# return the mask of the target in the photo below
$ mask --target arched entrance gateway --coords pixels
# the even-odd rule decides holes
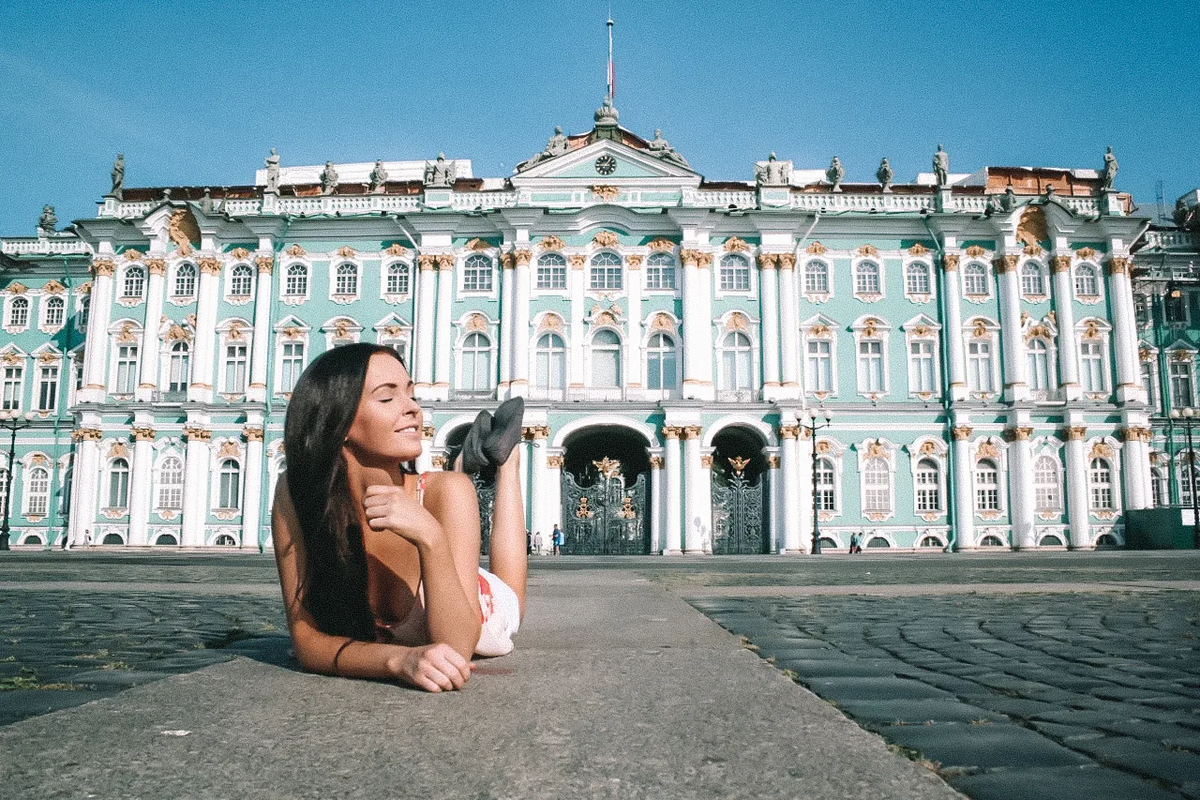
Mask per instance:
[[[562,528],[564,535],[563,553],[569,555],[627,555],[650,553],[650,536],[648,490],[649,457],[644,439],[630,429],[614,427],[593,427],[577,432],[567,439],[562,474]]]
[[[765,444],[759,432],[749,427],[733,426],[721,430],[713,439],[712,484],[712,554],[762,554],[768,552],[770,546],[766,514],[770,507],[767,501],[767,460],[763,451]]]

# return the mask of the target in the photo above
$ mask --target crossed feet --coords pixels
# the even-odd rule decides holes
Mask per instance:
[[[460,454],[455,463],[456,469],[471,474],[481,471],[489,465],[499,467],[507,461],[521,437],[524,406],[523,398],[515,397],[505,401],[492,414],[485,410],[480,411],[463,442]]]

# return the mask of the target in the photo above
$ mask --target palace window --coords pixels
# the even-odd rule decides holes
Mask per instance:
[[[43,467],[35,467],[30,470],[28,483],[29,491],[26,501],[26,508],[25,515],[30,516],[43,516],[47,514],[49,505],[49,471]]]
[[[139,347],[135,344],[122,344],[117,347],[116,362],[116,376],[114,388],[114,394],[133,394],[136,385]]]
[[[45,326],[54,329],[60,328],[64,324],[65,318],[65,302],[62,297],[52,296],[45,301],[44,313],[45,317]]]
[[[308,268],[303,264],[296,263],[289,265],[287,270],[284,291],[285,296],[290,297],[302,297],[307,294],[308,278]]]
[[[918,463],[915,475],[916,491],[916,509],[918,513],[928,513],[941,511],[940,471],[937,463],[931,459],[922,459]]]
[[[931,278],[928,264],[921,262],[913,262],[908,265],[906,279],[906,290],[909,295],[931,295]]]
[[[177,266],[175,277],[173,296],[180,298],[185,298],[193,296],[196,290],[196,267],[188,262]]]
[[[936,371],[935,367],[934,342],[927,340],[914,340],[909,343],[910,354],[909,367],[909,381],[910,393],[932,393],[936,391],[935,382]]]
[[[1096,393],[1105,391],[1105,386],[1103,359],[1103,349],[1100,343],[1096,342],[1080,342],[1081,380],[1083,391]]]
[[[408,264],[400,262],[393,262],[387,266],[385,293],[389,295],[407,295],[410,290],[410,276]]]
[[[233,267],[230,280],[230,295],[234,297],[243,298],[250,296],[252,290],[253,272],[249,265],[240,264]]]
[[[720,350],[721,360],[721,391],[744,391],[752,389],[752,346],[749,337],[743,333],[734,331],[727,334],[722,341]]]
[[[1146,390],[1147,402],[1150,407],[1157,410],[1159,406],[1158,392],[1156,390],[1157,382],[1156,363],[1152,360],[1140,362],[1140,374],[1143,387]]]
[[[978,262],[974,262],[966,265],[963,271],[964,291],[967,296],[976,297],[985,297],[989,295],[988,276],[986,267]]]
[[[678,388],[678,363],[676,347],[673,339],[664,333],[658,332],[650,338],[647,348],[647,389],[666,392],[675,392]]]
[[[676,290],[676,283],[677,267],[674,257],[667,253],[657,252],[651,254],[647,260],[646,275],[646,289],[651,290]]]
[[[8,471],[4,466],[0,465],[0,510],[6,507],[8,484]]]
[[[335,295],[348,296],[353,296],[358,294],[358,269],[356,265],[352,263],[343,263],[338,266],[336,271],[335,290]]]
[[[1058,462],[1052,457],[1048,455],[1042,455],[1036,461],[1034,467],[1034,478],[1035,512],[1055,512],[1060,511],[1062,507],[1059,471]]]
[[[76,315],[76,328],[80,331],[86,332],[89,318],[90,304],[90,295],[85,295],[78,300]]]
[[[832,342],[825,340],[808,340],[807,345],[806,368],[806,384],[809,392],[833,392]]]
[[[459,376],[458,388],[461,393],[486,393],[492,390],[491,341],[484,333],[475,332],[468,335],[463,342],[461,349],[461,370]]]
[[[1028,378],[1030,391],[1047,391],[1052,389],[1049,356],[1049,345],[1044,339],[1036,338],[1029,341],[1027,348]]]
[[[1193,507],[1192,490],[1194,486],[1200,490],[1200,466],[1194,466],[1188,463],[1188,454],[1185,450],[1179,458],[1179,466],[1176,471],[1178,476],[1180,501],[1184,507]]]
[[[862,511],[867,512],[890,512],[891,506],[890,471],[886,459],[876,457],[866,459],[863,468],[863,500]]]
[[[225,459],[220,466],[220,476],[218,508],[224,510],[237,510],[240,506],[240,496],[241,471],[238,462],[232,459]]]
[[[984,393],[991,393],[995,391],[994,385],[992,348],[990,340],[984,340],[972,339],[968,345],[968,381],[970,388],[974,391]]]
[[[122,458],[117,458],[111,464],[109,474],[109,487],[108,508],[117,509],[124,509],[128,507],[130,470],[128,461]]]
[[[186,391],[190,382],[190,352],[189,343],[182,341],[177,341],[171,347],[169,354],[169,361],[167,391],[173,393]]]
[[[832,459],[822,457],[817,460],[815,475],[816,491],[815,504],[818,512],[836,512],[836,475]]]
[[[996,463],[988,459],[982,459],[975,465],[976,511],[1000,511],[999,485],[999,475]]]
[[[228,394],[241,394],[245,392],[246,384],[247,352],[247,345],[243,343],[232,343],[225,346],[224,372],[224,392]]]
[[[1095,268],[1089,265],[1081,265],[1076,268],[1074,280],[1076,296],[1090,298],[1097,297],[1099,293],[1097,274]]]
[[[293,390],[296,383],[305,366],[305,346],[304,342],[291,341],[283,343],[282,350],[280,378],[278,392],[289,393]]]
[[[565,290],[567,286],[567,262],[562,255],[555,253],[546,253],[539,257],[537,266],[536,279],[536,290]]]
[[[1020,272],[1022,294],[1028,297],[1032,296],[1037,297],[1046,295],[1044,274],[1039,264],[1034,261],[1026,261],[1023,265]]]
[[[592,338],[591,347],[591,386],[597,388],[617,388],[621,386],[621,346],[619,337],[615,332],[608,330],[601,330]]]
[[[1166,474],[1164,470],[1160,468],[1151,468],[1152,482],[1152,491],[1154,503],[1156,507],[1165,507],[1169,505],[1168,483]]]
[[[589,287],[591,291],[613,291],[622,289],[622,260],[617,254],[605,251],[596,254],[591,260],[590,282]]]
[[[804,293],[809,294],[829,294],[829,265],[822,261],[809,261],[804,267]]]
[[[884,371],[883,342],[878,340],[866,340],[858,342],[858,390],[862,393],[875,393],[884,391]]]
[[[177,456],[169,456],[162,461],[159,470],[159,478],[157,508],[164,510],[178,510],[182,508],[183,492],[183,462]]]
[[[0,410],[20,410],[23,391],[23,379],[24,369],[22,365],[11,365],[3,368],[3,378],[2,395],[0,395]]]
[[[492,259],[482,254],[477,253],[468,256],[464,264],[463,273],[463,291],[470,292],[491,292],[493,284],[493,266]]]
[[[56,362],[52,364],[41,364],[38,369],[37,403],[36,410],[41,411],[52,411],[56,408],[59,382],[59,366]]]
[[[1112,470],[1107,460],[1100,458],[1091,459],[1089,470],[1089,487],[1090,509],[1094,511],[1106,511],[1115,509],[1112,481]]]
[[[742,292],[750,290],[750,268],[748,260],[743,256],[736,254],[728,254],[722,257],[720,264],[720,291]]]
[[[141,267],[135,266],[130,266],[124,271],[123,292],[122,296],[125,298],[134,299],[142,298],[144,294],[145,280],[145,272]]]
[[[1164,299],[1164,310],[1166,321],[1171,324],[1186,324],[1188,320],[1187,302],[1181,290],[1176,289],[1168,292]]]
[[[1169,370],[1172,407],[1177,408],[1189,407],[1195,404],[1194,395],[1193,364],[1191,360],[1176,360],[1172,359],[1169,363]]]
[[[562,337],[553,333],[544,333],[537,341],[535,348],[535,365],[534,388],[539,394],[561,399],[566,383],[566,347]]]
[[[9,317],[7,325],[10,327],[18,327],[22,328],[27,326],[29,321],[29,300],[24,297],[14,297],[9,304]]]
[[[881,282],[879,265],[871,261],[862,261],[855,268],[855,293],[861,295],[876,295],[881,293]]]

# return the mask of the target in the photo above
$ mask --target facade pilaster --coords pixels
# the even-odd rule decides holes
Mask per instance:
[[[660,455],[651,455],[650,460],[649,487],[650,497],[650,521],[651,525],[650,536],[651,540],[650,553],[659,553],[663,550],[662,543],[663,516],[665,507],[664,498],[663,468],[665,459]]]
[[[797,299],[797,277],[795,269],[796,257],[794,253],[783,253],[778,255],[779,317],[781,329],[781,388],[779,394],[780,398],[798,399],[801,395],[799,360],[800,340]]]
[[[1117,394],[1117,402],[1146,402],[1145,389],[1141,383],[1138,353],[1138,338],[1129,272],[1129,259],[1114,255],[1106,264],[1106,270],[1113,314],[1113,330],[1112,335],[1115,351]]]
[[[555,523],[559,523],[561,528],[564,521],[560,518],[562,514],[562,471],[564,460],[563,455],[547,453],[544,472],[541,480],[538,500],[541,517],[546,527],[542,528],[543,541],[547,546],[550,541],[550,534]]]
[[[625,386],[639,397],[643,388],[642,379],[643,372],[642,363],[642,271],[643,256],[636,254],[632,254],[625,257],[627,277],[627,292],[628,304],[626,345],[624,349],[625,361],[623,368],[624,382]]]
[[[543,533],[543,541],[549,535],[560,511],[557,507],[550,505],[546,498],[553,493],[547,485],[548,465],[548,439],[550,432],[549,427],[544,425],[525,426],[523,433],[530,445],[529,457],[526,462],[529,464],[531,493],[529,499],[529,530]]]
[[[965,400],[968,394],[966,380],[966,371],[962,325],[961,294],[958,274],[959,256],[954,254],[945,254],[942,259],[942,290],[945,298],[946,316],[945,340],[949,365],[949,392],[952,400],[956,401]]]
[[[529,392],[529,353],[531,298],[531,269],[532,253],[528,250],[520,249],[513,252],[514,263],[513,277],[515,294],[513,304],[513,321],[510,333],[512,340],[512,362],[510,395],[515,396],[527,396]]]
[[[510,388],[513,377],[513,362],[515,345],[513,308],[514,298],[513,256],[511,252],[500,254],[501,274],[501,307],[500,324],[499,373],[497,391],[497,399],[505,399],[510,396]]]
[[[414,393],[418,399],[432,399],[434,355],[436,345],[435,314],[436,291],[435,256],[422,253],[417,259],[419,268],[419,296],[416,312],[415,334],[413,343],[415,355]]]
[[[77,443],[77,462],[75,466],[70,521],[70,540],[74,543],[87,543],[86,534],[95,526],[99,500],[100,466],[99,442],[103,436],[103,432],[97,427],[81,427],[72,432],[72,437]]]
[[[1066,400],[1071,401],[1079,400],[1081,396],[1081,386],[1079,376],[1079,361],[1073,302],[1073,290],[1071,272],[1071,255],[1058,255],[1051,259],[1054,304],[1058,331],[1058,358],[1062,389]]]
[[[1003,367],[1003,396],[1006,402],[1020,402],[1029,399],[1028,367],[1021,321],[1020,299],[1017,266],[1018,256],[1004,253],[994,260],[993,264],[999,279],[999,287],[1003,354],[1001,360]]]
[[[155,430],[147,425],[135,423],[132,429],[134,441],[130,488],[130,524],[129,545],[134,546],[145,546],[150,544],[148,530],[151,501],[152,465],[154,456],[153,447],[155,436]]]
[[[253,402],[265,402],[267,393],[267,382],[270,370],[273,336],[270,327],[271,308],[273,299],[273,282],[274,256],[270,252],[258,255],[255,260],[257,271],[254,318],[254,328],[252,342],[250,380],[246,393],[246,400]]]
[[[1033,473],[1032,460],[1032,427],[1018,426],[1007,429],[1011,441],[1008,451],[1008,474],[1013,541],[1017,549],[1026,549],[1035,547],[1037,543],[1034,522]]]
[[[244,472],[244,496],[242,514],[242,524],[241,547],[245,550],[260,550],[262,496],[263,486],[264,430],[261,417],[256,413],[243,428],[242,432],[246,442],[246,456]]]
[[[697,250],[685,249],[680,252],[684,276],[683,295],[684,378],[682,396],[686,399],[712,400],[715,396],[712,378],[712,359],[713,355],[711,303],[711,254]]]
[[[221,270],[221,262],[213,257],[202,257],[198,259],[200,272],[197,297],[196,333],[193,342],[193,351],[188,399],[195,402],[211,402],[213,395],[213,383],[215,371],[213,367],[213,354],[216,336],[216,315],[219,296],[219,277]]]
[[[802,539],[801,514],[802,504],[800,496],[801,477],[800,473],[799,426],[792,424],[780,425],[779,432],[783,508],[781,515],[783,522],[783,538],[781,551],[788,553],[803,553]],[[805,516],[809,517],[811,529],[811,510]]]
[[[1123,483],[1125,491],[1124,502],[1126,511],[1148,508],[1153,506],[1151,478],[1149,463],[1149,443],[1153,438],[1152,430],[1148,427],[1141,427],[1128,421],[1122,433],[1124,443],[1122,450]]]
[[[148,274],[146,304],[146,313],[139,353],[139,377],[134,399],[139,402],[150,402],[157,387],[157,368],[159,361],[159,321],[162,317],[165,289],[165,262],[162,258],[153,257],[143,260]]]
[[[760,315],[762,336],[762,373],[763,381],[761,397],[766,401],[777,399],[780,382],[779,341],[780,330],[779,321],[778,272],[776,268],[778,261],[778,253],[760,253],[758,257],[760,271],[759,276]]]
[[[570,343],[569,380],[568,397],[584,387],[584,339],[586,331],[585,322],[585,255],[571,255],[569,259],[570,267],[569,273],[570,289]]]
[[[782,539],[782,525],[787,513],[787,508],[780,495],[781,486],[780,481],[780,455],[770,453],[767,457],[767,471],[766,475],[771,506],[768,516],[768,552],[773,553],[779,552],[779,545]]]
[[[955,535],[955,550],[973,546],[975,538],[974,529],[974,507],[971,452],[970,447],[971,427],[960,424],[952,429],[954,462],[953,467],[953,494],[954,510],[953,527]]]
[[[704,552],[704,532],[711,529],[711,514],[706,518],[703,512],[702,495],[708,492],[703,482],[708,472],[701,464],[701,426],[686,426],[682,430],[685,469],[684,470],[687,487],[685,498],[685,516],[683,536],[685,554],[699,554]]]
[[[418,474],[433,470],[432,457],[432,448],[435,431],[434,426],[425,422],[422,426],[422,451],[416,461],[416,467]]]
[[[205,530],[209,501],[209,468],[211,431],[190,423],[183,431],[186,439],[183,507],[182,514],[181,547],[202,547],[205,543]]]
[[[681,444],[682,428],[666,425],[662,430],[664,443],[665,491],[664,529],[662,536],[662,554],[667,555],[677,555],[682,553],[682,476],[683,470]]]
[[[452,378],[451,374],[452,352],[455,336],[452,320],[452,305],[454,286],[454,274],[455,258],[451,253],[436,255],[435,260],[437,268],[436,339],[435,380],[432,390],[432,399],[449,400]]]
[[[109,358],[110,338],[108,332],[111,316],[111,307],[113,300],[113,282],[114,264],[111,258],[99,257],[92,261],[93,278],[88,307],[87,343],[84,368],[85,375],[83,388],[78,392],[77,398],[79,402],[103,403],[107,391],[106,371]]]
[[[714,456],[712,448],[701,448],[700,463],[700,469],[697,476],[695,501],[696,516],[700,521],[698,528],[700,548],[700,552],[707,555],[712,555],[712,542],[713,526],[711,489],[712,483],[712,469],[714,461]]]
[[[1084,450],[1084,440],[1088,429],[1082,425],[1070,425],[1066,430],[1066,462],[1065,466],[1068,521],[1070,545],[1072,549],[1087,547],[1090,543],[1089,530],[1089,510],[1087,488],[1088,465]]]

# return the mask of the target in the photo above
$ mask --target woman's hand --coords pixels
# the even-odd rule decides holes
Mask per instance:
[[[390,531],[419,546],[431,544],[441,533],[441,526],[430,513],[401,487],[389,485],[372,485],[365,489],[363,500],[365,515],[369,525],[373,530]]]
[[[388,666],[395,676],[412,685],[430,692],[436,692],[460,689],[464,686],[474,668],[474,664],[467,660],[448,644],[441,643],[406,649],[403,654],[389,659]]]

